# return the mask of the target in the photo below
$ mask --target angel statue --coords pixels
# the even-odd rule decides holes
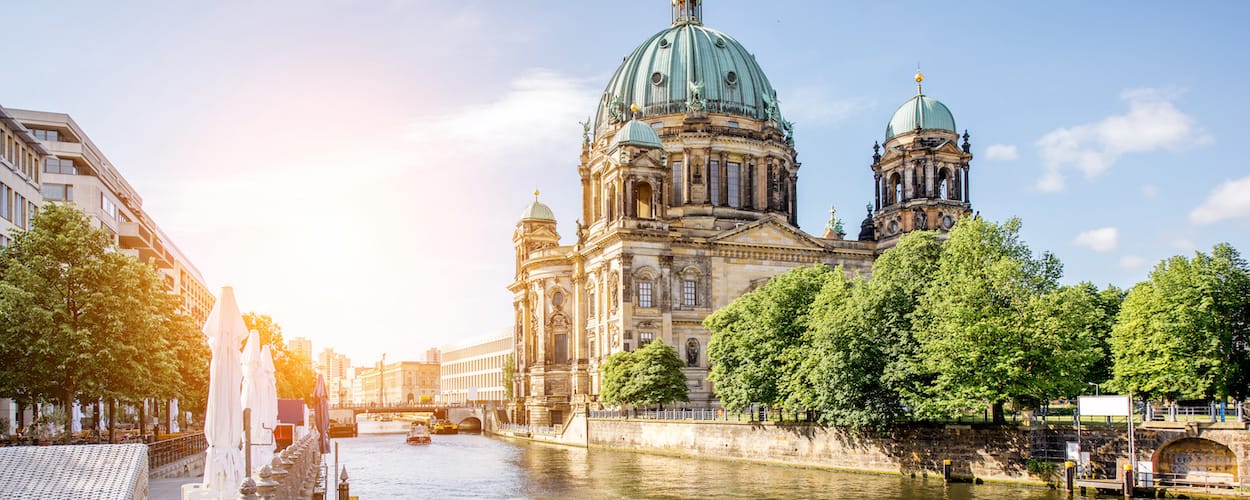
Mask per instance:
[[[695,111],[699,111],[703,109],[704,105],[703,92],[704,84],[701,82],[687,81],[689,94],[687,102],[688,109]]]

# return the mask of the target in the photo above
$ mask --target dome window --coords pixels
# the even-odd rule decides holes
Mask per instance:
[[[725,79],[726,83],[730,85],[736,85],[738,82],[738,76],[735,71],[730,71],[726,74]]]
[[[665,81],[665,77],[662,73],[657,71],[651,74],[650,80],[653,85],[658,86],[663,85]]]
[[[718,38],[715,40],[714,45],[719,48],[725,48],[726,44],[723,38]]]
[[[659,47],[662,48],[667,48],[669,47],[670,43],[666,38],[661,38],[659,42]]]

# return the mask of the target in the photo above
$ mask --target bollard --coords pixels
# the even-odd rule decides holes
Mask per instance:
[[[257,487],[255,481],[250,477],[245,477],[240,486],[238,500],[258,500],[261,498],[256,495],[257,491]]]
[[[267,464],[262,466],[259,472],[260,479],[257,482],[257,491],[261,498],[268,500],[274,500],[279,484],[272,480],[271,466]]]
[[[338,500],[349,500],[349,489],[348,476],[345,465],[344,467],[343,465],[340,480],[337,486]]]
[[[1133,465],[1129,463],[1125,463],[1123,467],[1124,473],[1123,477],[1124,483],[1124,494],[1125,498],[1132,498],[1134,493],[1134,476]]]
[[[1071,461],[1064,461],[1065,472],[1064,470],[1066,491],[1070,493],[1074,491],[1075,485],[1075,478],[1076,472],[1075,463]]]
[[[943,475],[944,481],[949,483],[952,478],[952,461],[949,459],[945,459],[943,462]]]

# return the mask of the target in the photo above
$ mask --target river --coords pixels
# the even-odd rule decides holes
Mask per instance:
[[[402,434],[337,439],[340,463],[347,467],[352,495],[364,500],[411,498],[508,498],[558,499],[727,498],[755,499],[766,498],[929,499],[1016,499],[1057,500],[1067,497],[1059,491],[1003,484],[943,484],[940,478],[914,479],[909,477],[865,474],[663,456],[512,441],[476,435],[433,435],[433,444],[421,446],[406,445]],[[332,465],[334,458],[331,453],[326,462]]]

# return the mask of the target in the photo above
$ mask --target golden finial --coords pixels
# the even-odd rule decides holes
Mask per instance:
[[[540,192],[537,188],[533,191],[533,195],[535,196],[535,200],[537,203]]]
[[[916,73],[914,79],[917,84],[917,94],[922,96],[922,89],[921,84],[924,80],[924,76],[920,70],[919,66],[918,64]]]
[[[633,104],[631,104],[631,112],[636,113],[639,111],[639,106],[635,103]]]

